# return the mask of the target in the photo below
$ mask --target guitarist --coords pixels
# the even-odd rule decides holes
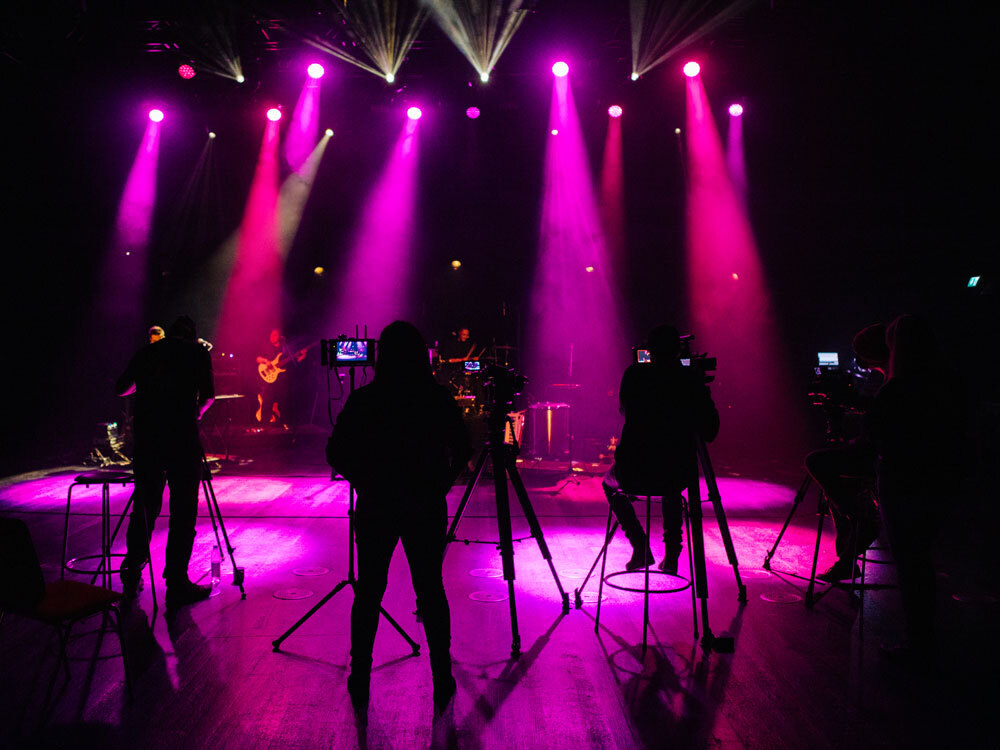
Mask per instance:
[[[257,424],[268,423],[278,425],[287,426],[283,410],[287,413],[289,388],[286,370],[301,362],[305,358],[307,350],[293,351],[288,347],[286,339],[278,328],[271,330],[265,353],[256,357],[258,392],[258,406],[255,416]]]

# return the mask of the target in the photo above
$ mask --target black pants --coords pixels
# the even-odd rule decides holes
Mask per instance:
[[[632,503],[632,495],[627,494],[622,490],[617,477],[615,465],[603,477],[602,484],[605,494],[618,521],[633,547],[637,547],[644,542],[648,543],[645,532],[637,516]],[[663,538],[666,556],[670,558],[678,558],[682,549],[682,528],[683,524],[682,507],[683,500],[680,492],[662,494]]]
[[[808,454],[805,460],[806,469],[827,497],[836,532],[835,548],[839,558],[850,559],[862,553],[877,539],[880,529],[878,521],[878,509],[871,494],[865,490],[864,485],[874,483],[876,454],[868,444],[859,442],[818,450]]]
[[[910,645],[919,649],[928,649],[934,646],[934,623],[936,603],[936,580],[932,557],[933,540],[938,523],[936,516],[940,499],[929,486],[899,476],[894,472],[880,469],[878,480],[880,508],[893,556],[896,562],[898,581]]]
[[[367,497],[359,500],[356,511],[356,534],[358,561],[358,579],[351,615],[351,643],[352,673],[364,677],[370,674],[374,642],[391,559],[397,543],[402,541],[426,634],[432,669],[435,679],[445,679],[451,675],[450,640],[450,613],[442,578],[443,556],[447,531],[447,507],[444,497],[431,500],[415,500],[405,505],[384,503],[375,498]]]
[[[135,486],[132,510],[128,524],[126,568],[138,568],[146,558],[150,538],[156,521],[161,511],[164,487],[169,484],[169,531],[165,557],[165,575],[169,587],[172,581],[182,583],[188,580],[187,570],[194,543],[199,487],[202,469],[201,447],[197,443],[171,446],[155,449],[137,447],[133,463]]]

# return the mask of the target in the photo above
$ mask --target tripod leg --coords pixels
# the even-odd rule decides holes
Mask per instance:
[[[511,483],[514,487],[517,496],[524,512],[532,534],[536,541],[543,557],[547,562],[560,594],[564,615],[569,613],[569,600],[568,595],[564,590],[551,558],[551,554],[546,544],[540,524],[531,504],[525,488],[517,470],[513,453],[508,453],[505,467],[510,476]]]
[[[771,570],[770,566],[770,562],[797,509],[803,500],[812,481],[811,477],[807,472],[793,500],[793,504],[773,546],[766,556],[763,565],[764,570]]]
[[[401,636],[410,646],[412,650],[412,655],[418,655],[420,646],[406,632],[389,614],[381,605],[379,609],[381,614],[388,622]]]
[[[246,599],[246,592],[244,586],[244,570],[237,565],[234,554],[234,548],[231,543],[226,530],[221,512],[211,479],[211,471],[203,452],[203,472],[202,484],[217,544],[221,550],[221,542],[219,538],[220,530],[233,568],[233,585],[240,587],[241,599]]]
[[[471,497],[475,490],[482,475],[489,452],[488,447],[483,449],[478,461],[472,478],[467,485],[446,536],[445,548],[443,555],[447,553],[448,545],[450,542],[455,541],[457,528],[466,510]]]
[[[312,608],[278,638],[272,642],[272,647],[274,652],[279,651],[282,643],[296,630],[313,615],[328,601],[332,598],[344,588],[349,585],[349,581],[345,580],[339,583]]]
[[[512,531],[506,467],[503,454],[505,448],[502,441],[491,441],[491,448],[494,470],[494,481],[497,510],[498,536],[503,566],[503,577],[507,581],[512,635],[511,658],[518,658],[520,654],[520,638],[517,619],[514,586],[515,574],[513,560]]]
[[[694,562],[691,541],[692,537],[690,513],[690,504],[685,497],[683,506],[684,514],[684,518],[687,531],[689,564],[689,570],[691,577],[691,583],[690,587],[691,591],[692,607],[693,629],[694,639],[697,640],[699,636],[698,622],[697,617],[697,604],[695,591],[694,574]]]
[[[821,493],[819,504],[817,528],[816,538],[809,582],[804,605],[808,608],[812,607],[815,602],[814,593],[819,552],[824,524],[828,509],[828,502],[824,494]]]
[[[705,443],[699,439],[698,447],[708,491],[709,498],[713,506],[717,524],[727,553],[728,560],[733,569],[738,589],[738,601],[747,602],[747,591],[739,572],[738,561],[723,505],[715,473]]]
[[[616,519],[612,525],[612,513],[609,509],[609,514],[608,525],[606,529],[604,544],[596,556],[587,574],[579,588],[575,589],[575,608],[582,608],[582,600],[581,595],[596,567],[598,562],[602,560],[602,556],[619,528],[619,524]]]
[[[694,562],[694,568],[692,574],[697,597],[701,601],[702,629],[703,634],[702,641],[703,648],[710,649],[714,637],[710,627],[707,601],[708,595],[703,529],[703,519],[701,506],[700,489],[697,475],[689,483],[688,494],[688,500],[691,532],[689,541]]]

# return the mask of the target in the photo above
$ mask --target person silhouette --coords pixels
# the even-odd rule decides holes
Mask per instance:
[[[153,526],[161,511],[165,483],[170,485],[169,530],[164,571],[167,585],[166,602],[169,609],[208,598],[212,587],[196,585],[188,578],[188,566],[193,548],[203,453],[198,432],[198,422],[214,401],[215,394],[210,353],[198,341],[194,320],[182,315],[170,327],[165,338],[146,345],[135,354],[114,386],[119,396],[134,394],[134,447],[133,470],[135,486],[134,502],[127,531],[127,550],[121,573],[124,593],[131,598],[138,593]]]
[[[373,648],[390,562],[397,543],[402,541],[425,630],[430,655],[435,707],[445,707],[456,690],[450,652],[450,612],[443,583],[442,569],[447,527],[447,492],[472,455],[471,443],[458,407],[448,390],[434,381],[424,340],[415,326],[400,320],[387,325],[378,339],[374,381],[351,394],[339,416],[326,449],[329,464],[358,491],[355,518],[358,576],[351,616],[351,670],[347,686],[355,708],[368,707]]]

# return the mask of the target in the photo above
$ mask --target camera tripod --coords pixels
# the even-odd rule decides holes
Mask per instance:
[[[234,548],[231,543],[226,530],[220,508],[213,487],[210,467],[204,449],[202,449],[202,471],[201,484],[213,529],[217,546],[221,551],[222,547],[221,541],[224,540],[233,569],[233,585],[239,587],[241,592],[241,600],[246,600],[246,593],[244,587],[244,581],[245,573],[244,568],[237,566],[234,555]],[[220,529],[222,538],[220,541]]]
[[[341,581],[312,608],[280,636],[272,642],[273,652],[279,652],[282,643],[324,605],[341,591],[350,585],[352,592],[358,581],[355,572],[355,491],[353,485],[349,484],[348,537],[348,571],[347,578]],[[419,644],[410,637],[400,624],[380,605],[379,610],[381,614],[409,645],[414,656],[419,655]],[[355,391],[355,367],[350,367],[350,393]]]
[[[817,525],[814,549],[805,600],[805,607],[810,608],[838,584],[834,583],[817,595],[815,589],[818,558],[826,516],[831,515],[830,501],[823,489],[817,484],[819,495],[817,514]],[[763,566],[765,570],[771,571],[771,561],[791,521],[806,495],[810,487],[815,481],[807,471],[793,500],[793,504],[773,545],[764,559]],[[858,532],[857,527],[854,534],[854,547],[852,561],[865,550],[856,548]],[[858,493],[864,490],[864,477],[858,477]],[[861,521],[855,520],[855,527],[860,526]],[[839,444],[830,442],[827,447]]]
[[[689,482],[687,504],[687,523],[693,591],[700,603],[702,625],[701,642],[704,650],[728,653],[734,650],[734,639],[730,636],[715,636],[711,630],[707,602],[708,597],[703,524],[699,481],[696,473]],[[696,439],[696,451],[708,491],[708,498],[712,505],[729,562],[733,569],[738,591],[738,602],[747,603],[747,591],[739,572],[738,561],[722,502],[715,473],[704,441],[699,435]],[[620,523],[616,520],[608,528],[602,550],[598,554],[580,587],[575,590],[575,604],[578,609],[583,606],[582,593],[600,560],[605,559],[606,548],[619,528]],[[648,625],[648,602],[644,610],[643,655],[646,648],[646,629]],[[695,615],[694,626],[694,638],[699,638],[697,619]],[[596,627],[599,627],[600,599],[599,594]],[[648,507],[645,533],[649,533]],[[648,567],[645,588],[648,591]],[[602,565],[602,584],[604,579]]]
[[[507,483],[509,479],[527,520],[531,532],[530,536],[517,539],[518,542],[534,537],[543,557],[547,562],[560,594],[564,614],[569,614],[569,598],[562,586],[543,535],[542,530],[516,466],[516,457],[519,451],[510,418],[499,409],[495,408],[487,417],[488,431],[487,439],[476,466],[471,480],[468,484],[447,533],[446,544],[456,540],[456,530],[464,515],[471,497],[482,475],[488,458],[492,464],[497,511],[497,520],[499,541],[495,543],[500,549],[503,568],[503,578],[507,581],[512,637],[511,656],[516,659],[520,656],[521,643],[517,617],[514,586],[515,574],[513,558],[513,543],[509,493]],[[512,443],[508,444],[504,439],[504,429],[510,422]],[[478,540],[460,540],[467,544],[474,542],[495,544]]]

